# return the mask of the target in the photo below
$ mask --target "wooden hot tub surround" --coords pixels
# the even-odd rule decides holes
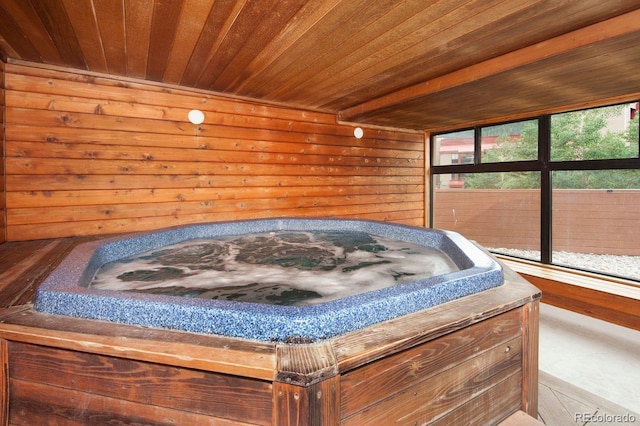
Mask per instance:
[[[539,290],[507,269],[505,285],[321,342],[289,344],[262,342],[109,323],[38,313],[32,309],[34,289],[68,251],[84,238],[2,244],[0,248],[0,285],[4,309],[0,313],[0,358],[3,364],[1,424],[98,424],[112,421],[146,424],[345,424],[496,424],[520,410],[537,416],[537,359]]]

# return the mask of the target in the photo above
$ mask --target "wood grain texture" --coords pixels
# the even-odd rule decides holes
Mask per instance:
[[[30,245],[28,249],[23,251],[26,247],[18,245],[12,246],[12,250],[4,250],[4,247],[0,248],[0,261],[4,267],[0,271],[0,306],[5,307],[15,306],[29,303],[33,301],[36,287],[62,259],[61,253],[67,253],[75,245],[73,241],[69,239],[59,240],[39,240],[36,244]],[[24,261],[25,252],[27,252],[30,259],[29,263]]]
[[[116,42],[122,38],[122,31],[116,32],[116,28],[108,28],[114,32],[109,39],[102,40],[101,28],[95,24],[94,4],[99,9],[103,3],[101,2],[79,2],[72,0],[62,0],[65,12],[69,17],[73,31],[82,42],[80,46],[84,60],[88,69],[92,69],[98,72],[108,72],[107,57],[109,47],[113,45],[112,39]],[[121,16],[120,10],[114,9],[113,17]],[[33,19],[34,22],[40,22],[36,15]],[[92,25],[82,24],[88,22],[92,23]],[[117,59],[117,57],[108,59]],[[103,41],[105,44],[103,49]]]
[[[289,345],[279,345],[277,348],[277,369],[276,380],[280,382],[301,386],[306,386],[318,382],[323,381],[327,378],[338,375],[338,369],[333,349],[328,342],[310,345],[301,345],[297,344]]]
[[[380,397],[379,390],[384,389],[385,394],[399,393],[420,380],[426,380],[442,371],[449,369],[481,353],[515,338],[519,335],[522,326],[519,312],[515,310],[468,327],[455,333],[449,334],[410,349],[388,357],[375,363],[369,364],[344,374],[341,379],[342,387],[341,404],[343,417],[348,417],[360,409],[376,404]]]
[[[513,414],[506,419],[501,422],[499,426],[540,426],[544,424],[522,411],[518,411]]]
[[[103,423],[128,424],[173,425],[178,424],[227,425],[239,424],[243,425],[256,424],[216,417],[202,415],[185,411],[132,402],[118,398],[113,398],[81,392],[71,389],[63,389],[42,384],[15,380],[12,385],[10,424],[21,425],[48,424],[55,422],[59,424],[78,425],[105,424]]]
[[[542,291],[542,302],[548,304],[633,329],[640,330],[640,301],[636,298],[619,295],[608,292],[574,285],[558,280],[550,279],[524,273],[520,274]]]
[[[0,56],[13,63],[33,62],[173,84],[340,115],[341,119],[406,129],[438,129],[517,115],[593,102],[606,103],[615,98],[637,96],[640,90],[636,69],[639,58],[636,46],[640,37],[639,6],[636,0],[608,0],[559,1],[539,0],[505,1],[452,0],[399,2],[352,0],[279,0],[266,3],[244,0],[157,0],[146,2],[99,0],[5,0],[0,7]]]
[[[464,312],[458,311],[454,300],[411,315],[411,321],[399,323],[402,319],[393,319],[385,322],[385,327],[373,326],[355,332],[347,339],[342,339],[338,336],[332,341],[340,372],[349,371],[379,358],[383,355],[387,356],[472,325],[481,320],[504,312],[538,299],[541,294],[537,291],[531,292],[533,287],[517,278],[506,277],[503,286],[466,296]]]
[[[540,298],[537,290],[513,273],[505,272],[507,282],[502,286],[322,342],[303,344],[279,344],[142,327],[45,314],[33,311],[33,290],[42,279],[76,244],[97,237],[77,237],[65,239],[12,242],[0,245],[0,271],[6,270],[0,281],[8,288],[23,289],[21,298],[9,297],[3,301],[8,307],[0,311],[0,359],[5,365],[4,411],[11,424],[40,424],[53,419],[70,424],[89,424],[104,421],[155,424],[329,424],[389,421],[393,419],[419,421],[496,423],[523,406],[531,407],[538,394],[533,382],[535,326],[525,322],[536,320],[535,312],[524,314]]]
[[[62,260],[77,244],[94,240],[94,236],[84,238],[75,238],[52,240],[39,240],[24,242],[7,243],[0,245],[0,308],[7,308],[33,304],[37,287],[42,281]]]
[[[61,55],[51,39],[48,35],[47,30],[44,26],[32,4],[19,1],[20,0],[10,0],[0,4],[0,20],[4,29],[8,30],[7,34],[2,36],[7,46],[12,46],[8,54],[15,54],[20,51],[24,51],[24,59],[38,61],[43,55],[47,57],[54,63],[58,63],[62,62]],[[7,55],[3,55],[6,61]],[[30,34],[29,38],[25,34]]]
[[[576,413],[606,413],[610,415],[626,416],[627,420],[632,414],[636,421],[628,421],[627,424],[638,424],[639,414],[595,394],[586,391],[570,383],[561,380],[540,370],[539,379],[539,399],[540,403],[538,419],[545,425],[563,425],[572,426],[576,424]]]
[[[12,241],[84,235],[95,235],[155,229],[182,224],[267,217],[309,217],[328,216],[376,219],[414,225],[424,225],[424,134],[367,128],[365,138],[353,144],[352,126],[337,125],[333,115],[260,104],[132,80],[123,81],[105,77],[7,64],[7,151],[6,165],[9,190],[7,194],[7,239]],[[198,127],[186,121],[188,111],[197,106],[206,113],[206,121]]]
[[[494,78],[500,75],[504,76],[508,70],[513,69],[523,68],[532,63],[538,63],[547,59],[565,55],[575,55],[575,52],[586,47],[592,50],[593,45],[604,40],[614,39],[618,37],[623,37],[640,29],[637,23],[640,12],[635,11],[628,14],[617,17],[606,23],[599,23],[526,47],[486,61],[469,66],[462,70],[398,91],[386,96],[359,105],[341,112],[342,117],[348,119],[372,111],[376,112],[383,109],[388,109],[398,104],[405,104],[417,99],[422,103],[431,94],[467,84],[473,84],[479,82],[488,77]],[[512,3],[503,6],[509,8],[516,4]],[[496,8],[492,8],[491,13],[499,12]],[[539,74],[534,74],[532,78],[536,78]]]
[[[318,426],[323,425],[336,426],[342,423],[339,416],[339,390],[340,382],[338,375],[305,387],[275,381],[273,389],[273,398],[274,404],[272,424],[277,425],[290,426],[303,425]]]
[[[6,190],[5,167],[5,116],[5,94],[4,83],[5,63],[0,59],[0,245],[6,241]]]
[[[272,393],[270,383],[258,380],[139,361],[43,347],[20,343],[11,343],[9,349],[11,361],[9,373],[14,383],[13,389],[25,382],[56,387],[60,389],[73,389],[87,394],[96,399],[100,397],[123,399],[132,403],[185,411],[202,415],[258,424],[271,415]],[[59,373],[52,376],[51,371]]]
[[[30,310],[17,312],[4,317],[2,326],[4,334],[14,341],[100,354],[181,367],[196,368],[201,370],[236,375],[263,380],[273,380],[276,373],[275,344],[236,339],[225,337],[185,333],[159,329],[149,329],[99,321],[88,321],[83,319],[44,314]]]
[[[397,393],[387,394],[375,404],[353,414],[342,421],[344,425],[383,424],[405,423],[410,424],[422,424],[430,422],[454,410],[465,401],[485,392],[495,385],[520,371],[521,353],[521,339],[517,338],[482,353],[449,369],[442,370],[432,377],[425,380],[417,380],[409,387]],[[489,405],[478,409],[493,411]],[[383,392],[381,387],[377,392]]]
[[[513,374],[506,379],[499,382],[485,391],[474,397],[467,402],[431,423],[430,426],[445,426],[463,424],[480,424],[487,425],[500,424],[504,417],[504,413],[511,413],[518,409],[518,396],[521,389],[521,376],[518,374]],[[525,426],[527,423],[516,423],[520,426]]]
[[[522,344],[522,352],[529,355],[522,357],[522,388],[523,390],[521,398],[522,403],[521,410],[525,412],[530,416],[537,417],[538,411],[538,380],[539,364],[538,360],[539,348],[539,319],[540,301],[536,301],[521,308],[523,329]]]
[[[9,365],[8,341],[4,339],[0,339],[0,405],[0,424],[4,425],[8,424],[9,414],[9,373],[8,375]]]

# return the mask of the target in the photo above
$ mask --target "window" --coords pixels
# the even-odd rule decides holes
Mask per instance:
[[[588,170],[554,171],[552,175],[552,259],[555,264],[634,279],[640,281],[640,252],[639,248],[640,233],[637,228],[640,223],[640,170]]]
[[[540,174],[536,172],[497,172],[493,173],[468,173],[464,175],[464,188],[452,188],[449,184],[437,189],[434,194],[432,206],[434,228],[454,230],[496,252],[518,256],[534,260],[540,260],[540,192],[539,188]],[[437,179],[451,183],[450,175],[437,175]],[[505,186],[504,182],[513,182]],[[517,185],[522,181],[525,185]]]
[[[474,129],[470,130],[455,132],[436,136],[434,140],[435,146],[436,158],[434,158],[434,165],[467,164],[473,164],[474,160]]]
[[[481,162],[485,163],[511,161],[536,160],[538,157],[538,124],[537,120],[530,120],[518,122],[485,127],[479,129],[481,137]]]
[[[635,108],[627,104],[556,114],[551,116],[551,161],[567,161],[600,160],[622,158],[638,158],[638,120],[635,114]]]
[[[542,116],[525,120],[475,128],[432,136],[432,155],[431,222],[434,227],[456,231],[496,253],[636,280],[640,281],[640,168],[638,102]]]

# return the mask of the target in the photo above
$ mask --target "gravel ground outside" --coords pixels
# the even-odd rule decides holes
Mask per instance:
[[[565,252],[553,252],[553,263],[562,266],[568,266],[586,270],[592,272],[599,272],[624,278],[636,280],[640,280],[640,256],[587,254],[583,253]],[[525,250],[501,248],[488,248],[489,251],[527,259],[540,260],[540,251]]]

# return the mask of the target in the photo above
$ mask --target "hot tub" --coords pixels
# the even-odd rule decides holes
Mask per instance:
[[[360,425],[367,424],[497,424],[519,410],[537,416],[537,358],[539,291],[508,268],[501,268],[491,256],[455,233],[359,220],[275,219],[191,226],[81,244],[71,251],[52,254],[25,278],[37,281],[46,276],[37,293],[36,311],[30,304],[0,311],[0,356],[5,367],[4,411],[11,424],[48,424],[52,422],[142,424]],[[287,245],[282,258],[268,254],[269,275],[279,268],[311,273],[307,265],[320,265],[322,284],[336,261],[354,283],[354,273],[409,252],[422,253],[414,245],[437,252],[449,269],[432,268],[433,276],[420,275],[419,261],[410,271],[393,267],[396,276],[409,279],[347,295],[326,290],[325,283],[314,291],[274,290],[268,280],[253,287],[262,289],[250,297],[234,285],[226,289],[197,288],[211,275],[196,276],[200,257],[217,264],[218,251],[201,242],[231,242],[233,250],[242,250],[237,241],[256,237],[255,250],[285,242],[293,244],[308,239],[317,244],[305,256],[290,258]],[[158,271],[195,277],[197,292],[173,283],[160,290],[140,287],[163,287],[154,280]],[[144,292],[109,289],[98,272],[113,270],[127,283]],[[173,265],[171,245],[195,243],[186,251],[189,269]],[[327,241],[356,256],[356,260],[326,257]],[[138,261],[137,257],[158,267],[149,271],[110,264],[115,261]],[[240,253],[240,259],[252,264],[254,251]],[[346,232],[348,243],[336,236]],[[304,295],[290,300],[286,293]]]
[[[267,219],[186,226],[128,237],[88,243],[78,246],[49,276],[38,289],[35,309],[40,312],[150,327],[243,338],[261,341],[310,342],[327,339],[498,286],[504,283],[502,268],[493,258],[457,233],[363,220],[313,219]],[[242,263],[236,262],[231,266],[211,266],[228,252],[273,246],[275,239],[286,248],[267,253],[268,262],[255,258],[254,253],[242,254]],[[176,257],[167,253],[168,247],[184,242],[193,244],[185,249],[191,262],[197,256],[199,265],[166,264],[166,259]],[[252,277],[240,283],[228,284],[230,276],[248,264],[259,265],[259,273],[267,284]],[[116,271],[114,275],[127,284],[126,289],[100,284],[103,270],[110,267]],[[159,284],[159,271],[168,274],[171,280],[176,275],[187,277],[198,290],[179,284]],[[292,260],[291,249],[301,240],[311,240],[312,247]],[[125,269],[135,257],[151,264],[145,271]],[[293,273],[289,283],[283,284],[273,277],[285,271]],[[267,296],[248,295],[242,287],[255,288]],[[233,241],[233,249],[221,247],[219,241]],[[310,281],[317,281],[317,288],[299,286]],[[391,264],[395,257],[404,259],[401,265]],[[339,280],[337,284],[326,281],[328,275]],[[149,261],[150,257],[159,254],[163,259]],[[292,300],[282,295],[302,295]],[[383,277],[383,266],[392,279]],[[250,243],[238,248],[238,240]],[[202,290],[203,282],[214,287]],[[192,297],[194,292],[210,297]],[[223,281],[222,290],[214,286]]]

